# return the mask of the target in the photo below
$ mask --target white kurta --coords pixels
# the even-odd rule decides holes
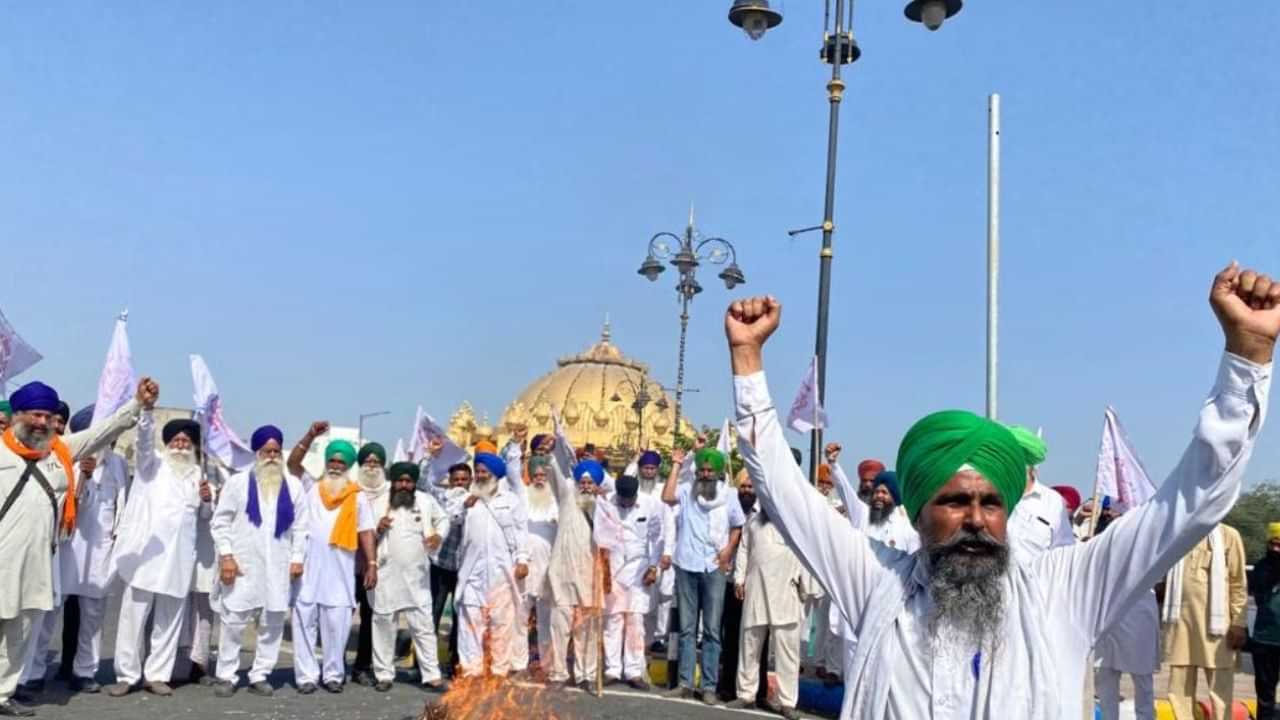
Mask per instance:
[[[192,582],[192,593],[210,593],[218,579],[219,573],[215,543],[211,530],[210,523],[225,483],[225,478],[221,471],[209,463],[207,467],[206,474],[210,485],[211,498],[209,502],[202,501],[197,512],[196,537],[196,558]]]
[[[448,532],[448,520],[439,504],[429,494],[419,491],[415,495],[415,507],[384,510],[380,514],[391,518],[393,524],[378,539],[377,553],[378,567],[378,584],[374,590],[369,591],[370,603],[375,614],[388,614],[403,610],[422,609],[429,612],[432,606],[430,587],[430,555],[424,544],[425,539],[436,534],[442,540]],[[389,498],[384,496],[380,502],[387,503]]]
[[[1224,357],[1212,393],[1203,404],[1191,444],[1176,469],[1151,501],[1121,517],[1101,536],[1089,542],[1051,550],[1029,565],[1015,562],[1004,582],[1005,626],[996,658],[974,658],[974,648],[945,648],[933,654],[921,650],[929,646],[928,619],[933,607],[927,591],[928,569],[917,557],[873,543],[846,523],[830,521],[824,502],[796,469],[762,373],[735,378],[739,445],[759,497],[807,568],[820,579],[844,617],[857,620],[858,648],[847,682],[842,718],[882,719],[1077,718],[1082,714],[1081,695],[1089,650],[1188,551],[1222,519],[1237,499],[1243,475],[1265,413],[1272,369],[1229,354]]]
[[[119,526],[113,557],[121,580],[129,587],[173,597],[184,597],[191,591],[196,555],[196,533],[197,513],[202,504],[198,494],[202,470],[198,463],[179,471],[163,458],[156,446],[156,433],[152,413],[144,412],[138,425],[136,452],[136,473],[125,512]]]
[[[230,587],[215,581],[210,600],[213,609],[220,614],[231,613],[245,613],[263,609],[268,612],[283,613],[289,610],[293,583],[289,571],[290,563],[304,563],[308,539],[305,507],[307,496],[300,481],[287,475],[283,479],[280,492],[274,497],[260,492],[258,500],[262,524],[255,526],[246,513],[249,497],[251,470],[232,475],[223,488],[210,524],[211,535],[218,556],[233,555],[241,574]],[[294,523],[279,538],[275,537],[275,523],[279,496],[286,486],[294,508]]]
[[[762,626],[782,626],[801,622],[804,617],[804,604],[801,594],[804,578],[807,574],[796,555],[788,546],[774,523],[767,520],[757,511],[745,526],[735,562],[734,583],[745,586],[741,622],[743,628]]]
[[[361,550],[348,550],[330,545],[330,539],[334,525],[341,510],[341,505],[331,510],[326,508],[320,494],[320,487],[324,480],[314,481],[304,476],[301,484],[312,488],[305,494],[304,512],[297,514],[307,538],[304,566],[298,598],[299,603],[335,608],[356,606],[355,589],[355,556]],[[363,490],[356,493],[357,505],[357,532],[373,531],[376,527],[373,511]]]
[[[466,496],[458,497],[448,509],[450,523],[462,523],[464,529],[459,549],[460,565],[455,597],[457,604],[478,607],[488,607],[492,602],[490,594],[509,591],[512,607],[519,606],[521,598],[513,572],[515,564],[527,563],[527,521],[523,505],[514,494],[505,488],[500,488],[493,496],[478,501],[470,508],[465,507]]]
[[[52,610],[54,603],[54,558],[50,551],[54,544],[55,518],[48,496],[33,477],[26,485],[0,524],[0,615],[0,620],[15,619],[24,610]],[[140,409],[136,401],[130,401],[109,419],[82,432],[63,436],[62,440],[69,448],[73,462],[82,456],[94,453],[103,448],[135,423]],[[11,494],[26,468],[26,461],[0,443],[0,504]],[[67,474],[57,457],[51,454],[37,464],[53,489],[59,505],[58,520],[68,484]]]
[[[108,595],[110,581],[115,571],[112,559],[117,517],[125,509],[129,481],[127,464],[123,457],[112,451],[107,451],[98,464],[90,481],[79,476],[77,491],[77,527],[71,538],[62,545],[59,552],[62,594],[100,599]]]
[[[663,511],[665,504],[649,495],[638,494],[634,505],[628,508],[616,505],[616,495],[598,499],[595,509],[594,536],[599,546],[608,550],[611,576],[611,591],[605,598],[605,613],[647,613],[650,608],[651,592],[642,580],[650,567],[656,568],[664,552],[663,539]]]
[[[1098,641],[1093,652],[1101,667],[1134,674],[1153,674],[1159,670],[1160,623],[1159,609],[1154,592],[1150,592],[1133,604],[1112,627],[1110,631]]]
[[[524,586],[528,595],[539,598],[546,594],[545,584],[551,553],[558,527],[559,508],[553,497],[547,506],[540,508],[528,507],[528,537],[529,573],[524,582]]]
[[[1050,487],[1036,482],[1018,503],[1008,521],[1008,532],[1013,553],[1025,563],[1038,559],[1043,553],[1052,548],[1074,544],[1076,540],[1072,528],[1070,516],[1060,495]]]

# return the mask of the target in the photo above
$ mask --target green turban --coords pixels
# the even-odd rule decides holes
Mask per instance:
[[[410,476],[416,485],[420,476],[420,469],[417,464],[410,462],[397,462],[392,464],[388,471],[388,479],[393,482],[406,475]]]
[[[361,447],[357,456],[357,462],[362,466],[371,455],[378,457],[382,465],[386,466],[387,456],[385,448],[380,444],[375,442],[371,442],[365,444]]]
[[[896,466],[904,507],[913,523],[920,511],[939,490],[966,464],[974,468],[993,484],[1002,498],[1006,513],[1011,514],[1024,493],[1026,480],[1025,453],[1012,433],[1001,424],[964,411],[943,411],[928,416],[919,421],[908,431],[899,448]]]
[[[339,439],[329,442],[325,449],[324,456],[326,462],[336,457],[344,462],[348,468],[355,464],[357,456],[356,448],[348,441]]]
[[[527,468],[530,475],[532,475],[537,469],[549,469],[550,465],[550,460],[548,456],[542,455],[537,455],[529,458]]]
[[[696,469],[700,469],[706,465],[710,465],[716,473],[723,473],[725,462],[725,457],[721,452],[714,448],[704,448],[696,452],[695,459]]]
[[[6,400],[2,400],[4,401],[0,401],[0,413],[8,417],[12,417],[12,411],[10,403]]]
[[[1022,448],[1026,456],[1025,466],[1033,467],[1042,464],[1046,458],[1047,452],[1047,447],[1043,440],[1035,433],[1025,427],[1011,424],[1008,428]]]

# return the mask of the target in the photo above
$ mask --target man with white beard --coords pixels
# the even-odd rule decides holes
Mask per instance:
[[[615,683],[625,680],[634,689],[647,691],[652,688],[646,678],[644,617],[648,614],[651,598],[650,587],[657,582],[659,561],[664,553],[662,519],[665,505],[656,497],[639,493],[639,479],[628,474],[617,479],[615,491],[609,498],[595,502],[593,536],[607,555],[611,578],[610,589],[605,598],[604,648],[605,654],[605,681]]]
[[[546,454],[536,454],[529,458],[527,465],[530,482],[524,493],[528,509],[528,535],[529,573],[523,582],[525,605],[519,617],[526,618],[533,612],[536,622],[540,669],[544,675],[550,668],[551,622],[552,604],[546,586],[547,571],[558,528],[559,507],[549,481],[551,459]],[[527,668],[529,651],[527,634],[516,633],[513,666]]]
[[[375,522],[370,503],[358,484],[350,480],[349,473],[357,458],[357,450],[346,440],[330,440],[324,451],[325,472],[321,480],[314,480],[303,468],[302,461],[316,437],[328,432],[329,422],[316,421],[291,452],[286,467],[292,475],[301,479],[306,498],[300,520],[308,537],[300,588],[294,606],[292,624],[294,631],[295,673],[298,693],[306,695],[316,692],[319,681],[329,693],[342,693],[345,680],[345,649],[349,636],[355,600],[355,557],[358,551],[364,554],[367,563],[361,582],[367,591],[377,585]],[[323,668],[315,654],[317,635],[323,647]]]
[[[672,566],[672,554],[676,541],[676,508],[660,502],[663,487],[659,480],[659,469],[662,459],[659,453],[652,450],[645,450],[626,469],[623,474],[638,477],[640,494],[649,496],[659,501],[661,509],[663,553],[659,561],[659,580],[648,587],[651,595],[650,612],[645,615],[646,637],[651,653],[666,654],[666,641],[675,594],[675,572]]]
[[[73,655],[71,688],[77,692],[96,693],[100,688],[95,679],[100,660],[101,633],[110,581],[115,571],[112,556],[118,519],[122,516],[126,503],[129,478],[127,461],[109,447],[101,452],[101,460],[91,454],[78,461],[77,522],[75,531],[60,551],[60,568],[63,594],[67,599],[66,608],[77,607],[78,625],[73,636],[63,633],[64,668],[68,652]],[[95,407],[91,405],[76,413],[68,423],[73,435],[89,428]]]
[[[53,416],[61,403],[54,389],[37,381],[22,386],[9,399],[14,416],[0,443],[0,533],[0,593],[0,716],[30,716],[35,712],[13,698],[26,650],[39,613],[53,609],[53,548],[59,539],[69,536],[77,525],[78,495],[74,462],[99,451],[136,422],[140,409],[153,407],[159,392],[158,385],[146,377],[139,384],[135,400],[127,403],[106,421],[61,439],[53,433]]]
[[[373,508],[375,518],[382,517],[387,505],[386,501],[390,488],[385,470],[387,458],[385,447],[376,441],[363,444],[357,454],[357,483]],[[357,653],[351,670],[353,682],[372,688],[377,682],[372,671],[372,633],[373,611],[368,595],[358,580],[363,577],[364,565],[363,555],[356,558],[356,597],[359,608],[359,625],[357,635]]]
[[[211,594],[211,604],[221,620],[216,671],[216,696],[229,697],[235,694],[243,634],[252,623],[257,625],[256,648],[248,679],[248,692],[261,696],[272,696],[275,690],[266,680],[277,663],[293,582],[302,575],[307,539],[306,531],[298,522],[305,499],[301,481],[285,475],[282,458],[283,433],[277,428],[268,424],[255,430],[249,444],[257,459],[252,470],[233,475],[225,485],[210,525],[219,561],[219,578]]]
[[[474,477],[466,497],[455,497],[447,509],[449,521],[464,526],[459,551],[460,564],[455,600],[459,625],[458,646],[459,661],[464,679],[483,675],[486,648],[491,654],[490,674],[501,677],[510,671],[512,638],[515,631],[515,611],[522,603],[517,582],[528,576],[527,519],[523,502],[499,483],[508,473],[503,459],[488,452],[477,452],[474,459]]]
[[[918,421],[904,436],[896,458],[904,505],[921,536],[923,549],[912,555],[874,542],[824,510],[824,502],[785,457],[788,445],[763,372],[763,346],[780,325],[781,305],[771,296],[734,301],[724,316],[735,390],[738,445],[762,504],[804,564],[830,592],[843,616],[857,620],[858,648],[846,684],[841,719],[882,720],[961,718],[1050,720],[1079,717],[1088,650],[1189,550],[1212,531],[1235,503],[1266,412],[1276,340],[1280,333],[1280,284],[1233,263],[1214,278],[1208,299],[1222,329],[1225,349],[1212,390],[1197,406],[1198,422],[1184,456],[1153,497],[1087,543],[1051,549],[1029,564],[1010,560],[1008,520],[1026,489],[1026,456],[1011,431],[994,421],[958,409],[933,413]]]
[[[118,573],[125,586],[118,623],[115,650],[116,683],[107,690],[112,697],[121,697],[135,690],[139,681],[145,678],[145,689],[159,696],[171,696],[171,678],[195,568],[197,514],[212,492],[204,478],[199,452],[201,434],[199,424],[189,419],[173,419],[162,428],[163,453],[156,449],[153,415],[144,411],[138,427],[136,475],[114,550]],[[149,655],[144,669],[142,654],[143,632],[150,614],[152,625]]]
[[[372,663],[376,681],[375,690],[385,692],[390,691],[395,675],[395,647],[399,617],[404,617],[411,632],[422,685],[434,689],[443,689],[438,657],[438,645],[432,617],[432,600],[430,590],[430,556],[438,550],[448,529],[448,519],[440,506],[429,494],[416,490],[420,472],[418,465],[406,461],[390,465],[390,491],[374,502],[375,514],[380,517],[377,529],[378,540],[379,586],[368,593],[373,611],[371,641]]]

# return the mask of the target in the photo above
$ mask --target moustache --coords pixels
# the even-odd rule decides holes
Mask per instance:
[[[997,556],[1007,552],[1007,546],[985,531],[974,532],[961,528],[954,533],[948,539],[931,545],[928,550],[930,556],[936,559],[957,555],[982,556]]]

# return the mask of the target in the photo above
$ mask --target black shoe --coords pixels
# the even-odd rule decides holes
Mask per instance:
[[[266,697],[270,697],[274,695],[274,689],[270,684],[265,681],[258,681],[260,682],[251,683],[246,690],[251,694]]]
[[[644,692],[648,692],[652,690],[652,686],[648,681],[643,678],[633,678],[626,682],[632,688]]]
[[[335,694],[339,694],[343,692],[343,684],[336,681],[331,681],[324,684],[325,691]]]
[[[389,692],[392,688],[392,681],[377,681],[374,686],[374,690],[378,692]]]
[[[19,685],[12,694],[10,699],[22,705],[27,705],[32,704],[36,701],[32,694],[24,690],[24,686]]]
[[[228,698],[234,696],[236,692],[236,684],[229,682],[218,682],[215,687],[214,693],[216,697],[223,698]]]
[[[90,678],[73,677],[69,685],[73,691],[83,693],[100,693],[101,687],[94,679]]]
[[[595,684],[593,681],[585,680],[579,683],[578,687],[584,692],[598,697]]]
[[[31,695],[37,695],[41,693],[45,690],[45,680],[43,678],[30,681],[24,685],[24,690]]]
[[[604,687],[610,687],[619,685],[623,682],[621,678],[613,677],[606,677],[603,682]]]
[[[649,647],[649,652],[655,654],[666,654],[666,644],[662,641],[654,641]]]
[[[192,684],[198,684],[204,686],[213,686],[218,684],[217,679],[206,673],[203,666],[196,663],[192,663],[190,671],[185,682]]]
[[[34,710],[11,699],[0,704],[0,717],[31,717],[36,714]]]
[[[308,682],[298,686],[296,689],[298,694],[305,695],[309,695],[314,693],[318,690],[316,684]]]
[[[354,672],[352,680],[357,684],[367,687],[375,687],[377,684],[377,680],[370,670],[359,670]]]

